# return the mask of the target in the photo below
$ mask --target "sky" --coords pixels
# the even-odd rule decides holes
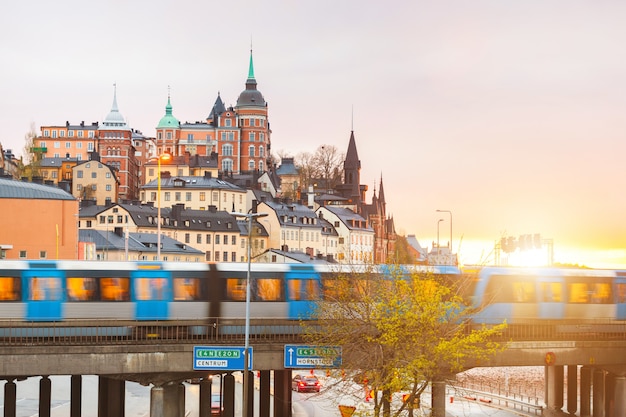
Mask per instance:
[[[206,119],[219,92],[226,105],[234,105],[245,84],[251,47],[256,81],[268,104],[273,154],[313,153],[320,145],[334,145],[344,153],[353,129],[361,163],[361,183],[368,185],[368,203],[383,178],[387,209],[400,235],[414,234],[422,246],[430,248],[439,237],[441,246],[448,245],[452,220],[452,247],[463,264],[493,262],[495,244],[503,237],[539,233],[545,242],[541,249],[506,255],[509,263],[546,259],[551,247],[554,261],[604,268],[626,267],[626,98],[626,2],[602,0],[473,0],[380,2],[357,0],[280,1],[276,0],[223,2],[142,0],[89,1],[79,0],[24,0],[7,3],[0,18],[0,123],[0,143],[20,156],[31,126],[101,122],[111,109],[115,82],[119,110],[132,127],[151,137],[164,113],[169,90],[175,118],[192,122]]]

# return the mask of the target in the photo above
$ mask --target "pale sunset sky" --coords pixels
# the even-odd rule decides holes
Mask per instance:
[[[115,82],[119,109],[130,126],[151,137],[165,110],[169,86],[174,116],[183,121],[199,121],[207,118],[219,91],[226,105],[234,105],[247,79],[249,54],[253,48],[255,77],[269,107],[273,153],[295,154],[331,144],[345,152],[353,128],[362,165],[361,182],[368,185],[368,203],[383,177],[387,209],[401,235],[414,234],[422,245],[430,248],[439,234],[443,246],[450,238],[450,215],[436,209],[452,211],[453,249],[465,264],[493,261],[493,244],[502,237],[537,233],[554,243],[554,261],[593,267],[626,267],[626,2],[620,0],[414,1],[325,0],[315,1],[230,1],[226,2],[141,0],[92,1],[76,0],[24,0],[5,3],[0,19],[0,92],[1,144],[20,156],[31,126],[101,122],[111,109]],[[510,258],[546,257],[546,247],[534,254],[514,254]]]

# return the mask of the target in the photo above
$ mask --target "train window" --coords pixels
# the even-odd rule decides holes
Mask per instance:
[[[100,279],[100,290],[103,301],[127,301],[130,299],[129,294],[129,278],[111,278],[108,277]]]
[[[255,295],[254,299],[261,301],[280,301],[282,298],[281,284],[281,280],[276,278],[260,278],[255,280],[256,288]]]
[[[0,277],[0,301],[19,301],[20,297],[21,290],[20,279],[16,277]]]
[[[33,277],[30,279],[29,300],[40,301],[46,300],[51,301],[56,300],[60,300],[62,296],[61,291],[60,278],[56,277]]]
[[[201,300],[201,283],[200,279],[196,278],[174,278],[174,300],[178,301],[182,301]]]
[[[167,279],[160,277],[141,277],[134,279],[135,300],[167,300]]]
[[[81,277],[67,277],[67,297],[69,301],[94,301],[97,297],[97,279],[92,277],[83,278]]]
[[[617,303],[626,303],[626,283],[617,283],[616,288],[617,286]]]
[[[542,296],[543,294],[542,301],[545,302],[561,302],[562,298],[562,284],[559,282],[542,282],[541,285]]]
[[[491,277],[485,290],[485,294],[482,304],[499,303],[524,303],[535,302],[536,298],[535,287],[535,283],[530,278],[523,276],[503,276],[495,275]]]
[[[526,281],[519,281],[517,282],[513,282],[513,302],[518,302],[522,303],[535,302],[535,287],[534,283]]]
[[[226,299],[234,301],[245,301],[246,297],[246,279],[236,278],[228,278],[226,281]]]
[[[288,280],[288,288],[289,300],[296,300],[300,301],[309,300],[319,300],[319,288],[318,281],[309,279],[304,280]]]

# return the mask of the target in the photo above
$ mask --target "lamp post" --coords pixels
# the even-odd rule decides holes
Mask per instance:
[[[249,343],[250,321],[250,277],[251,271],[252,219],[267,216],[267,213],[246,213],[248,214],[232,212],[231,215],[235,217],[244,217],[248,222],[247,268],[246,283],[245,317],[245,334],[244,357],[243,391],[242,400],[242,417],[248,417],[248,405],[249,380]]]
[[[437,256],[439,257],[440,253],[439,228],[440,222],[444,221],[444,219],[439,219],[437,223]],[[437,262],[439,262],[439,258],[438,260]]]
[[[441,210],[437,209],[436,212],[445,212],[449,213],[450,217],[450,254],[452,254],[452,214],[451,210]]]
[[[173,157],[168,153],[163,153],[157,157],[157,164],[158,168],[157,175],[157,261],[161,261],[161,161],[168,162]]]

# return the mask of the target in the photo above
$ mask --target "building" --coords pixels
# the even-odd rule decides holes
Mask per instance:
[[[75,158],[78,160],[88,160],[88,153],[96,150],[96,135],[99,125],[98,121],[86,125],[84,121],[77,125],[71,125],[68,120],[64,125],[44,125],[40,127],[41,135],[33,139],[34,147],[31,151],[41,159],[45,157],[61,158],[64,157]]]
[[[205,210],[187,209],[184,204],[177,204],[170,207],[161,209],[162,222],[161,226],[162,242],[168,238],[203,252],[202,259],[208,262],[242,262],[247,257],[247,226],[243,228],[229,212],[217,210],[214,205]],[[98,206],[90,205],[81,208],[79,226],[81,230],[97,230],[106,234],[115,234],[122,237],[125,233],[139,233],[146,239],[145,235],[149,234],[153,235],[152,242],[156,245],[158,210],[151,204],[115,204],[108,206]],[[258,253],[267,247],[267,232],[254,221],[253,245]],[[161,260],[172,260],[167,253],[162,252]],[[156,259],[156,251],[153,258]]]
[[[80,259],[91,260],[122,261],[128,260],[135,261],[152,261],[157,260],[157,242],[156,235],[148,233],[125,232],[118,229],[109,232],[91,229],[80,229],[79,234],[79,239],[83,248],[91,248],[80,252]],[[188,245],[165,236],[161,240],[161,259],[176,262],[204,262],[204,256],[203,252]]]
[[[369,224],[367,220],[350,209],[342,207],[327,206],[323,206],[316,209],[316,213],[320,218],[329,222],[336,230],[338,238],[337,260],[342,263],[359,264],[370,264],[374,262],[375,231]]]
[[[116,94],[116,87],[114,87],[114,94],[112,108],[104,120],[97,133],[97,150],[103,163],[117,170],[117,176],[119,180],[118,196],[118,200],[130,201],[138,199],[139,193],[139,163],[135,155],[135,149],[133,145],[133,130],[128,126],[118,108]]]
[[[159,200],[158,195],[160,187],[160,203],[162,208],[181,203],[192,209],[199,210],[206,210],[211,206],[215,206],[219,211],[236,212],[245,212],[246,202],[246,190],[223,180],[212,177],[209,172],[204,176],[171,176],[168,172],[162,174],[160,180],[153,180],[142,187],[141,198],[142,203],[150,203],[158,207]]]
[[[81,201],[90,200],[95,204],[104,205],[109,205],[117,201],[119,182],[115,171],[112,167],[101,162],[98,154],[94,152],[90,156],[90,160],[80,162],[72,168],[72,195]]]
[[[77,259],[78,251],[78,229],[77,225],[78,211],[78,201],[69,193],[56,187],[34,183],[18,181],[6,178],[0,178],[0,210],[3,214],[0,218],[0,244],[5,259]]]
[[[251,52],[245,90],[238,97],[236,106],[226,108],[219,93],[209,114],[204,121],[186,122],[182,123],[174,116],[169,93],[164,115],[160,120],[156,129],[156,144],[157,154],[169,153],[175,156],[181,156],[185,154],[207,156],[217,153],[219,171],[226,174],[239,173],[247,171],[263,171],[269,168],[271,142],[270,137],[271,133],[268,117],[268,106],[262,94],[258,89],[254,73],[253,59]]]

